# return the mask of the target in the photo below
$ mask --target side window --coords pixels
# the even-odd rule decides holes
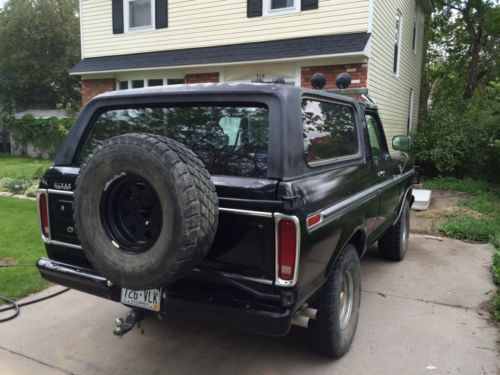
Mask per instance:
[[[393,68],[393,72],[397,77],[399,74],[400,63],[401,49],[401,34],[403,18],[401,13],[398,9],[398,12],[396,16],[395,30],[394,39],[394,45]]]
[[[353,108],[347,105],[310,99],[305,99],[302,101],[303,135],[304,147],[306,154],[308,163],[312,165],[327,161],[343,158],[356,157],[359,149],[355,118]]]
[[[366,120],[369,139],[370,147],[373,160],[380,160],[383,156],[385,152],[385,148],[382,139],[382,135],[379,124],[376,118],[372,115],[367,113],[365,116]]]

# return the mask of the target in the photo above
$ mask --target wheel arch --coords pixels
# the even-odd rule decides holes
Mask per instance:
[[[353,244],[357,251],[359,258],[361,259],[365,252],[367,248],[366,243],[366,229],[364,225],[360,225],[353,230],[349,235],[346,235],[344,239],[340,241],[338,246],[334,253],[330,259],[326,268],[326,274],[325,272],[326,279],[332,271],[334,267],[335,262],[340,255],[344,248],[349,244]]]
[[[393,221],[392,225],[394,225],[399,219],[402,213],[405,201],[408,200],[409,202],[410,207],[412,206],[415,199],[412,193],[412,186],[409,186],[402,195],[402,197],[400,201],[399,201],[394,213]]]

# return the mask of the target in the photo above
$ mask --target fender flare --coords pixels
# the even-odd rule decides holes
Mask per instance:
[[[403,197],[398,204],[399,208],[397,208],[397,215],[395,215],[395,219],[393,221],[392,225],[394,225],[399,219],[402,213],[404,207],[403,203],[408,199],[410,203],[410,207],[411,207],[414,201],[414,197],[412,194],[412,186],[409,186],[406,190],[404,194],[402,195]]]

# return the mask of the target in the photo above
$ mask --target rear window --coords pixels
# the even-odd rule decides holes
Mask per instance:
[[[127,108],[107,110],[98,117],[91,126],[91,131],[80,155],[81,164],[88,158],[94,148],[110,137],[133,132],[148,133],[165,136],[184,144],[195,153],[203,162],[211,174],[250,177],[265,177],[267,172],[268,152],[268,139],[269,119],[267,106],[259,104],[229,104],[225,105],[197,104],[189,103],[161,107]]]
[[[353,109],[350,106],[337,103],[310,99],[305,99],[302,101],[303,135],[304,147],[306,154],[307,162],[312,165],[323,163],[356,156],[358,152],[358,140]]]

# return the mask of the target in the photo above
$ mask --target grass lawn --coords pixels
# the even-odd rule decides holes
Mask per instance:
[[[42,279],[34,265],[37,259],[45,254],[45,250],[40,235],[36,202],[8,197],[0,197],[0,264],[8,264],[13,263],[19,265],[30,265],[24,266],[0,268],[0,295],[15,300],[40,290],[46,287],[48,283]]]
[[[0,154],[0,179],[7,177],[19,179],[24,179],[28,180],[32,179],[35,175],[40,176],[52,162],[48,160],[44,160],[34,159],[23,157],[14,157]]]
[[[441,213],[437,212],[445,222],[436,229],[450,237],[466,240],[481,241],[493,241],[496,235],[500,234],[500,188],[478,180],[466,179],[461,180],[448,177],[440,177],[424,183],[424,188],[434,190],[448,190],[456,192],[465,193],[465,198],[459,201],[456,207],[451,210],[446,210]],[[420,215],[425,218],[425,212]]]

